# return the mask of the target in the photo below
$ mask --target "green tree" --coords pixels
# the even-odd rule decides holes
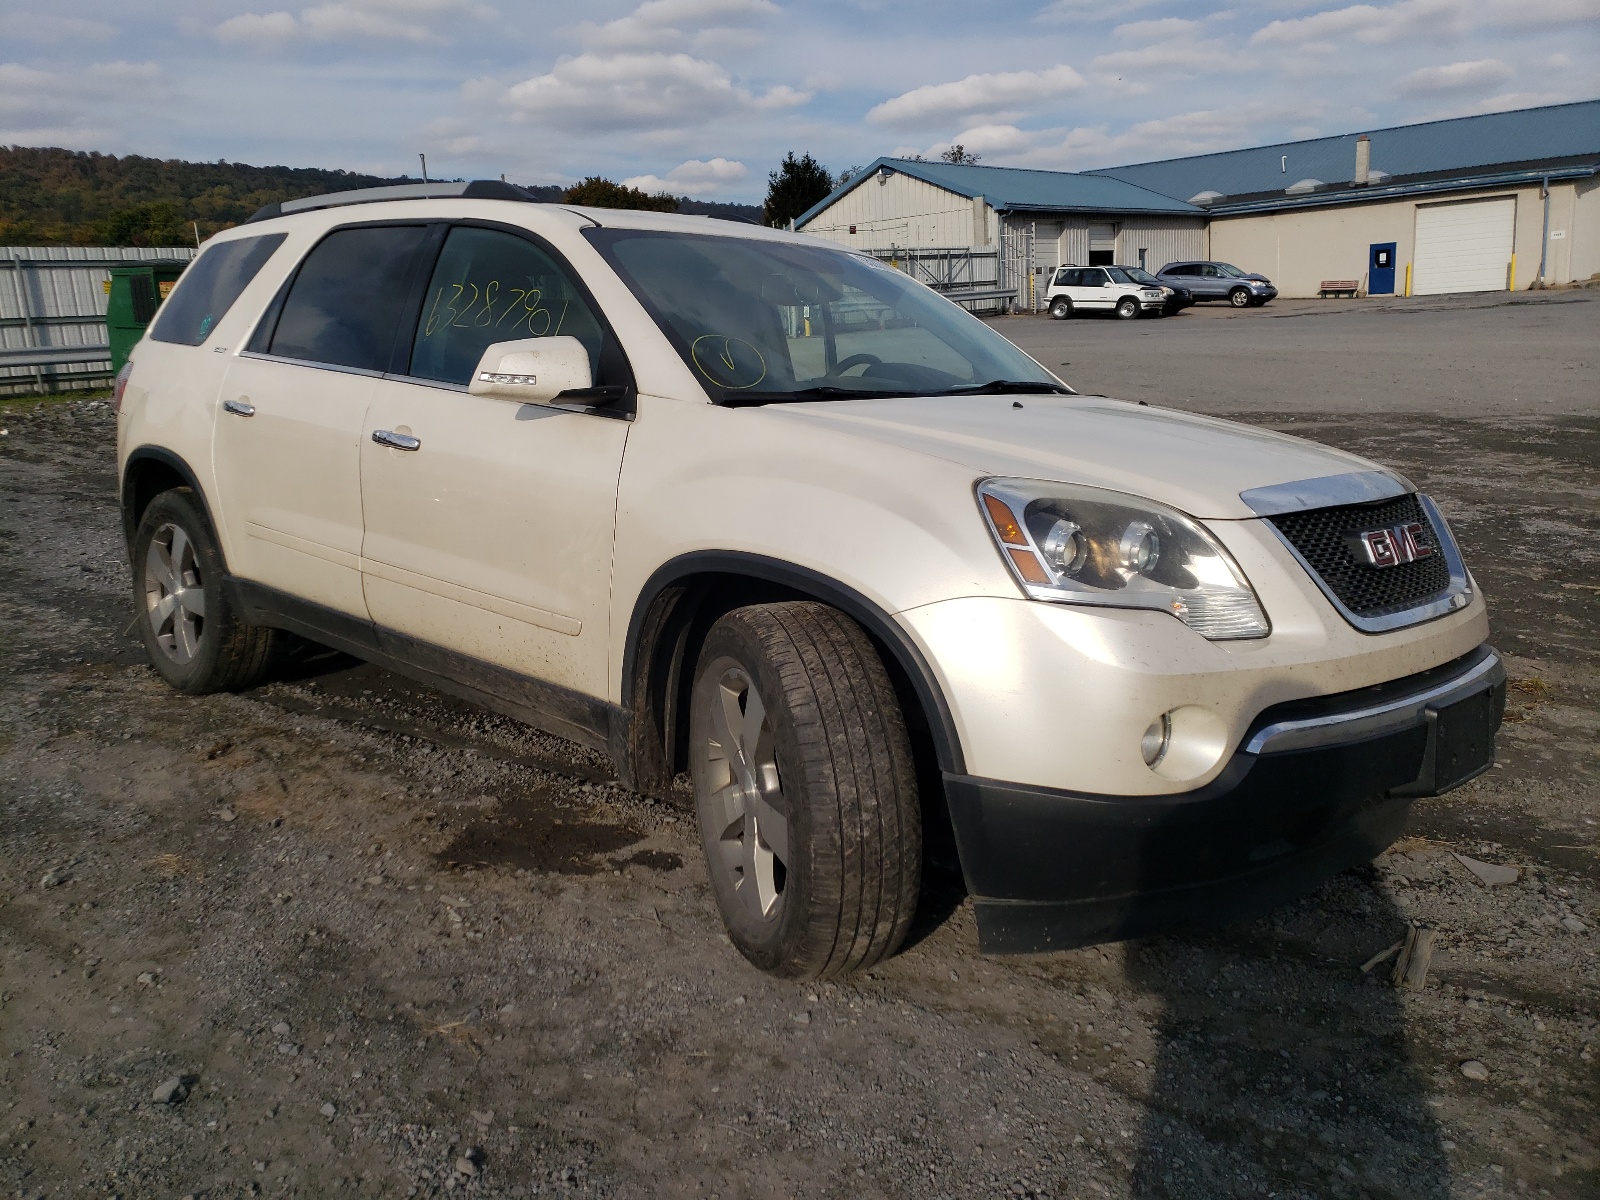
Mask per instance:
[[[808,153],[797,159],[791,150],[777,169],[769,174],[769,188],[763,208],[763,222],[769,226],[784,227],[830,194],[835,184],[827,170]]]
[[[943,162],[961,165],[976,165],[979,161],[979,156],[966,151],[964,145],[958,143],[952,145],[940,154],[940,158]]]
[[[95,225],[96,242],[110,246],[169,246],[186,244],[194,238],[192,230],[186,228],[179,205],[171,201],[157,201],[114,212]]]
[[[581,206],[671,212],[679,212],[679,200],[666,193],[649,195],[638,189],[618,184],[599,176],[590,176],[567,190],[563,197],[564,202]]]

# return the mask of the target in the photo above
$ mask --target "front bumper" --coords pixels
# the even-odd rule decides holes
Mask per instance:
[[[1089,795],[946,774],[945,784],[962,866],[975,907],[982,950],[1003,953],[1062,949],[1250,916],[1308,892],[1339,871],[1370,860],[1401,835],[1414,797],[1440,794],[1489,768],[1505,701],[1505,672],[1495,652],[1485,646],[1450,664],[1378,687],[1274,706],[1256,718],[1223,774],[1194,792],[1156,796]]]
[[[1263,302],[1269,301],[1277,297],[1279,291],[1274,287],[1269,286],[1264,288],[1252,288],[1253,299]]]

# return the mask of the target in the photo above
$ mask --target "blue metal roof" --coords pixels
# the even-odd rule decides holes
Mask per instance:
[[[870,181],[884,167],[970,198],[981,196],[996,210],[1107,213],[1146,213],[1203,215],[1203,209],[1136,184],[1110,177],[1053,171],[910,160],[881,157],[795,220],[798,229],[842,196]]]
[[[1371,144],[1371,167],[1395,177],[1457,173],[1462,175],[1486,173],[1481,169],[1502,164],[1524,164],[1591,156],[1600,162],[1600,99],[1521,110],[1487,114],[1367,131]],[[1289,184],[1310,177],[1334,185],[1353,181],[1357,133],[1096,170],[1088,174],[1121,180],[1173,197],[1187,198],[1208,190],[1230,197],[1282,192]]]

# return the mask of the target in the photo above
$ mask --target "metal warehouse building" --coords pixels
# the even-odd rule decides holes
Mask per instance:
[[[1044,277],[1059,264],[1147,263],[1151,271],[1176,258],[1204,257],[1206,210],[1127,181],[1084,174],[880,158],[796,221],[795,228],[908,265],[927,282],[960,296],[963,284],[982,289],[986,284],[1017,293],[1018,302],[1031,306],[1042,302]]]
[[[887,257],[965,245],[970,252],[994,254],[996,285],[1013,289],[1019,304],[1039,303],[1039,276],[1059,264],[1140,263],[1152,270],[1179,258],[1211,258],[1269,275],[1284,296],[1315,296],[1326,282],[1352,282],[1363,294],[1460,292],[1513,289],[1585,279],[1600,273],[1600,101],[1587,101],[1075,173],[880,159],[797,220],[796,228]]]

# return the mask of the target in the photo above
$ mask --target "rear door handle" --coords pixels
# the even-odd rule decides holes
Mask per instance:
[[[373,441],[378,444],[403,451],[416,451],[420,449],[421,441],[415,437],[386,430],[374,430],[371,436]]]
[[[226,400],[223,405],[224,410],[232,414],[244,417],[252,417],[255,413],[257,408],[244,397],[234,400]]]

